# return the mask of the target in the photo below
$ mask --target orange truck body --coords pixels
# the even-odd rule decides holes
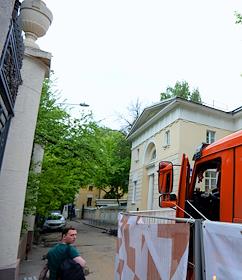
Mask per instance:
[[[238,131],[211,144],[206,144],[200,147],[193,157],[194,165],[191,171],[188,157],[183,154],[180,172],[180,176],[177,196],[173,192],[173,163],[165,161],[161,162],[159,166],[159,181],[158,185],[160,194],[160,201],[159,203],[161,207],[169,207],[176,206],[176,216],[182,218],[191,216],[200,219],[204,215],[207,219],[227,222],[242,223],[242,205],[241,201],[242,195],[242,131]],[[213,189],[206,189],[205,183],[206,177],[206,172],[212,172],[214,178],[213,185]],[[203,184],[203,187],[199,186]]]

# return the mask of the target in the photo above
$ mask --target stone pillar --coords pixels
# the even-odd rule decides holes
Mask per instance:
[[[11,122],[0,175],[0,219],[1,223],[0,230],[0,279],[9,280],[18,279],[18,269],[19,261],[17,257],[18,251],[26,189],[34,136],[42,87],[43,80],[49,73],[51,54],[40,50],[38,46],[35,42],[37,38],[45,34],[52,20],[52,14],[41,0],[24,0],[21,5],[22,27],[26,34],[25,53],[21,72],[23,83],[19,88],[14,110],[15,110],[15,115]]]
[[[44,149],[42,145],[35,143],[34,146],[32,158],[33,166],[33,172],[37,173],[37,174],[41,173],[43,157],[44,157]]]

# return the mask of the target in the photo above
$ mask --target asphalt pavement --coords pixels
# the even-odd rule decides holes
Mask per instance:
[[[76,228],[78,233],[76,242],[74,244],[79,251],[82,257],[87,261],[87,265],[90,273],[86,277],[87,280],[110,280],[114,278],[114,262],[116,246],[116,237],[107,233],[104,229],[102,229],[88,225],[82,220],[67,222]],[[40,272],[45,262],[42,260],[42,256],[46,254],[51,247],[59,241],[61,237],[60,233],[55,232],[53,233],[43,234],[42,237],[43,242],[39,245],[34,245],[28,256],[28,260],[21,261],[20,266],[20,280],[37,280]]]

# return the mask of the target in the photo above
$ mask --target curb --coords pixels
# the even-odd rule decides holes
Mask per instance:
[[[73,220],[69,222],[74,222],[81,223],[88,226],[96,228],[103,230],[107,233],[111,235],[117,236],[117,227],[114,226],[106,227],[101,226],[92,224],[87,220]]]

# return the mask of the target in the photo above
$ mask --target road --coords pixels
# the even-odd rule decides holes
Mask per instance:
[[[87,280],[109,280],[114,278],[114,259],[116,247],[116,237],[108,235],[107,233],[103,233],[103,230],[102,230],[88,226],[84,226],[83,224],[79,224],[78,230],[78,236],[76,244],[78,249],[80,250],[81,254],[85,259],[90,270],[90,274],[87,276]]]
[[[88,280],[109,280],[114,278],[114,262],[116,246],[116,237],[108,234],[104,232],[104,230],[92,227],[84,224],[80,221],[73,221],[68,223],[76,228],[78,232],[77,239],[75,244],[77,248],[80,252],[82,257],[86,260],[89,268],[90,274],[85,278]],[[34,277],[33,278],[38,276],[42,266],[44,263],[41,259],[42,255],[46,254],[49,248],[42,245],[34,246],[34,247],[29,255],[27,260],[22,261],[20,265],[20,280],[28,279],[28,277]],[[47,235],[47,240],[57,241],[61,235],[58,233],[52,233]]]

